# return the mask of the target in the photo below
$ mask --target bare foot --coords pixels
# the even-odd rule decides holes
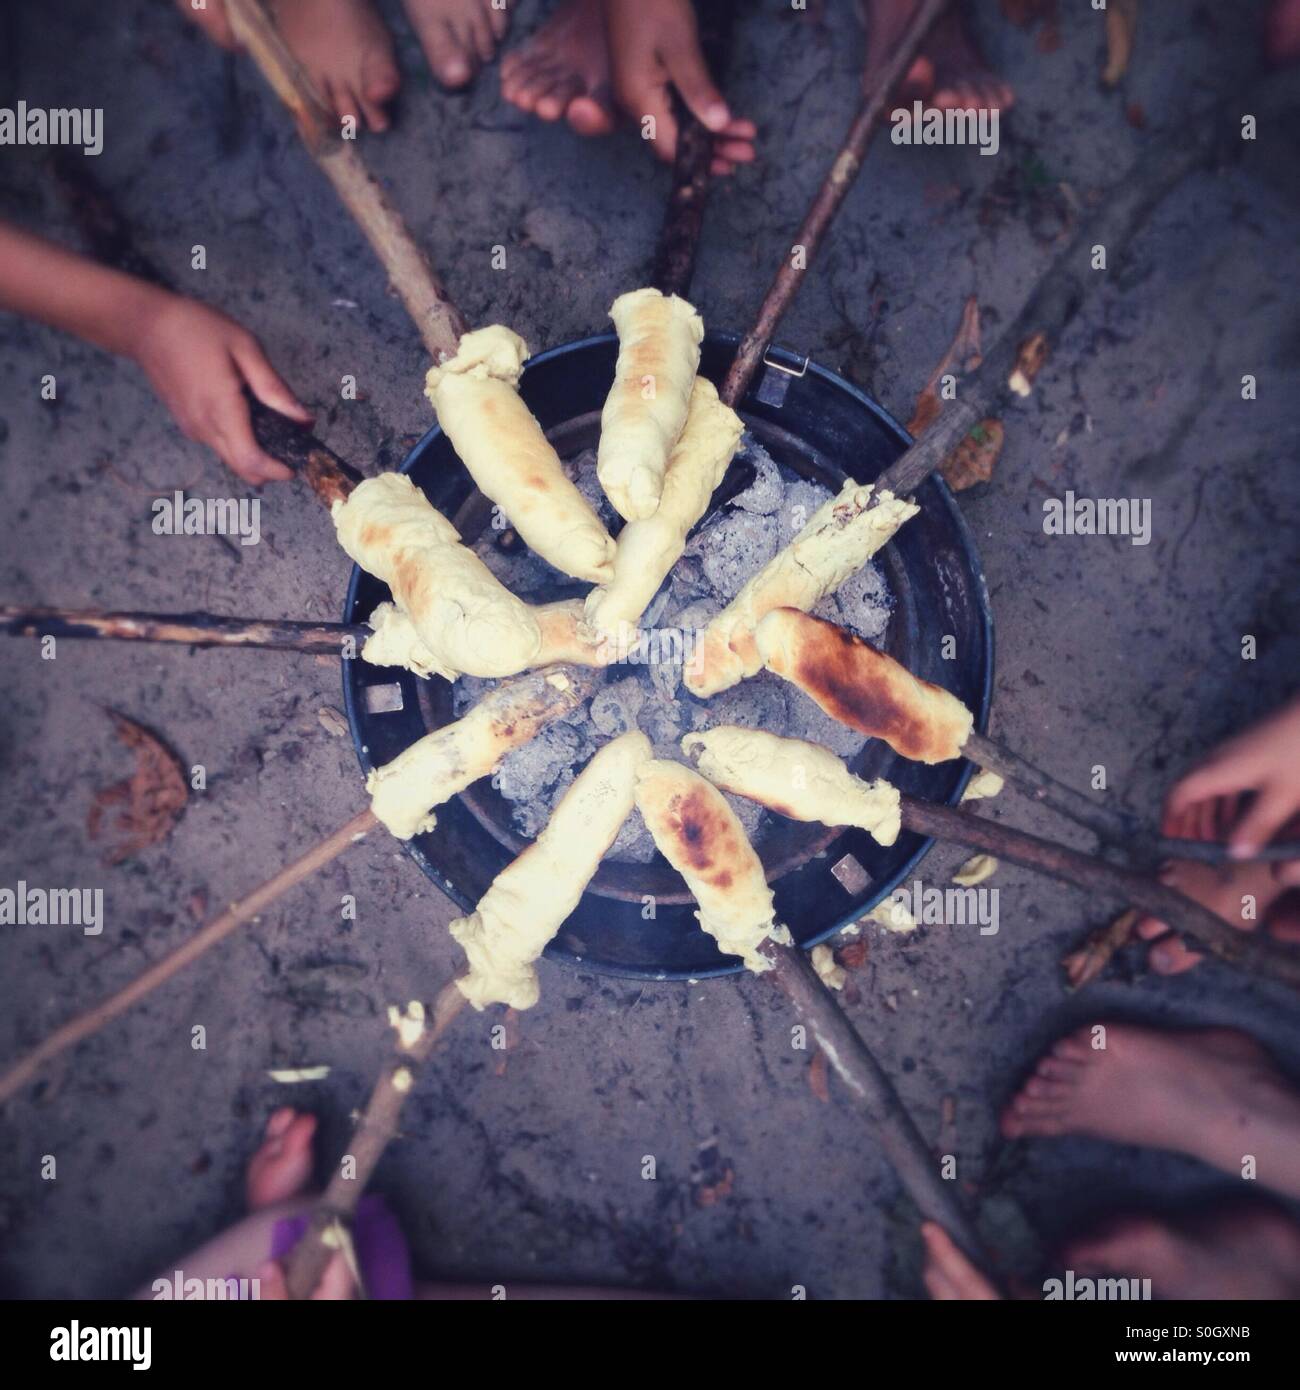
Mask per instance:
[[[1150,1216],[1129,1216],[1113,1219],[1098,1232],[1070,1243],[1060,1255],[1066,1266],[1078,1273],[1152,1279],[1151,1294],[1163,1299],[1293,1299],[1300,1296],[1300,1228],[1286,1213],[1266,1202],[1240,1201],[1217,1207],[1213,1212],[1171,1222]]]
[[[453,89],[464,87],[475,77],[482,66],[491,61],[508,25],[508,15],[504,2],[498,5],[491,0],[403,0],[405,10],[435,76],[443,86]]]
[[[1300,1095],[1277,1069],[1268,1054],[1246,1034],[1226,1029],[1168,1033],[1124,1024],[1110,1023],[1083,1029],[1058,1041],[1001,1115],[1001,1129],[1006,1138],[1074,1134],[1190,1154],[1233,1176],[1243,1177],[1246,1156],[1254,1158],[1254,1176],[1265,1187],[1300,1198]]]
[[[501,87],[504,98],[524,111],[551,122],[564,116],[577,133],[589,136],[608,134],[615,126],[608,43],[600,0],[565,0],[537,32],[502,58]]]
[[[291,50],[306,71],[323,100],[341,118],[350,116],[375,131],[386,130],[390,121],[383,107],[395,94],[400,82],[389,31],[368,0],[275,0],[274,18]]]
[[[1014,90],[986,65],[972,39],[957,3],[953,3],[933,28],[895,94],[900,102],[921,99],[940,109],[1010,108],[1014,103]],[[863,88],[869,93],[875,90],[893,49],[912,19],[920,0],[861,0],[868,31],[869,55],[863,74]]]
[[[1294,63],[1300,59],[1300,0],[1275,0],[1265,20],[1265,53],[1270,64],[1280,66]]]
[[[275,1111],[269,1118],[263,1143],[250,1160],[246,1176],[246,1193],[249,1210],[256,1211],[300,1195],[306,1190],[312,1171],[312,1144],[316,1127],[316,1117],[285,1107]]]
[[[1283,941],[1300,941],[1300,925],[1286,908],[1287,885],[1280,881],[1273,865],[1262,863],[1208,865],[1189,861],[1172,861],[1161,868],[1161,880],[1241,930],[1254,930],[1263,922],[1270,936]],[[1182,973],[1199,963],[1203,955],[1189,947],[1160,920],[1146,916],[1137,924],[1136,931],[1142,938],[1153,942],[1147,958],[1155,973],[1173,975]]]

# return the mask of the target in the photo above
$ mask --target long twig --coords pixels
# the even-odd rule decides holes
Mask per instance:
[[[169,614],[8,605],[0,605],[0,630],[12,636],[141,641],[205,647],[218,646],[284,650],[310,654],[339,655],[351,644],[350,651],[358,653],[372,632],[366,625],[234,618],[200,612]]]
[[[369,808],[312,847],[256,889],[209,921],[183,944],[95,1006],[72,1018],[0,1075],[0,1104],[9,1099],[46,1063],[104,1027],[246,923],[255,922],[279,897],[323,868],[378,824]]]
[[[723,400],[733,406],[741,400],[773,337],[778,324],[801,285],[804,272],[820,246],[827,229],[860,171],[873,137],[894,98],[895,88],[912,64],[924,39],[950,0],[923,0],[893,51],[874,90],[867,95],[853,121],[826,177],[796,234],[793,246],[803,250],[798,269],[792,254],[785,257],[763,301],[754,324],[741,343],[720,393]]]
[[[764,951],[775,964],[771,976],[809,1028],[819,1047],[877,1130],[882,1150],[923,1217],[941,1223],[968,1255],[988,1275],[993,1278],[993,1264],[958,1196],[956,1182],[942,1178],[939,1164],[882,1068],[840,1007],[831,998],[804,951],[796,947],[783,947],[770,943]]]
[[[388,1143],[397,1136],[399,1116],[421,1070],[445,1031],[468,1002],[453,980],[442,988],[431,1006],[425,1009],[420,1034],[407,1042],[399,1028],[393,1054],[385,1061],[348,1144],[346,1168],[340,1163],[313,1209],[303,1238],[290,1254],[286,1266],[286,1283],[291,1298],[308,1299],[319,1283],[340,1239],[340,1233],[348,1230],[357,1205]]]
[[[394,206],[365,166],[353,139],[345,139],[340,122],[327,110],[259,0],[226,0],[226,8],[236,35],[275,92],[292,113],[309,154],[327,178],[373,248],[435,363],[455,353],[458,339],[468,328],[465,320],[450,298]]]
[[[1300,988],[1300,950],[1283,946],[1259,931],[1238,930],[1204,907],[1152,877],[952,807],[928,802],[902,795],[902,824],[908,829],[938,839],[976,849],[1127,904],[1157,918],[1227,962],[1257,976]]]

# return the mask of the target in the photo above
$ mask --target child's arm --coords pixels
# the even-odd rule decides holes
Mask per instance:
[[[187,437],[210,446],[236,474],[253,484],[289,478],[290,472],[259,448],[253,435],[243,391],[244,384],[266,405],[304,424],[312,417],[271,367],[255,338],[231,319],[201,304],[92,261],[4,223],[0,223],[0,307],[38,320],[137,361]]]

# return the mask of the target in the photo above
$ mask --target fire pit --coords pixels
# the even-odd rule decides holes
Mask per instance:
[[[914,495],[922,510],[877,559],[892,603],[881,645],[917,675],[953,690],[985,723],[992,678],[992,630],[988,599],[972,538],[944,483],[931,477]],[[909,437],[879,406],[838,376],[775,349],[740,409],[748,436],[785,476],[790,499],[817,496],[805,483],[836,491],[849,475],[869,482],[906,449]],[[610,974],[647,978],[700,978],[739,970],[696,925],[693,902],[676,872],[659,856],[641,863],[629,842],[625,854],[603,862],[581,904],[546,952],[552,958]],[[879,847],[866,833],[769,818],[756,827],[756,845],[775,891],[778,911],[798,942],[809,946],[855,920],[914,872],[931,842],[906,832],[892,848]],[[407,843],[421,869],[463,908],[470,911],[495,876],[527,843],[517,801],[483,781],[440,809],[436,829]],[[461,713],[452,685],[353,660],[344,664],[345,700],[359,759],[367,772]],[[564,459],[574,459],[598,441],[601,407],[613,377],[618,340],[604,334],[533,357],[522,376],[522,394]],[[440,430],[431,429],[402,466],[471,544],[492,544],[492,514]],[[971,771],[965,762],[926,766],[902,760],[873,739],[851,756],[850,765],[860,776],[888,778],[903,790],[937,801],[956,801]],[[389,595],[385,585],[355,569],[347,594],[346,621],[363,621]],[[761,677],[726,693],[729,721],[764,720]],[[700,373],[719,382],[736,353],[735,337],[711,333],[705,340]],[[582,592],[561,576],[547,589],[540,565],[530,600],[554,599]],[[639,678],[635,665],[616,664],[595,677],[605,688]],[[790,734],[807,733],[812,715],[792,703],[786,706]],[[582,760],[601,731],[587,727],[574,741]],[[709,714],[706,708],[676,722],[683,733]],[[681,687],[673,697],[687,706],[700,705]],[[742,579],[769,557],[757,552]],[[728,524],[715,516],[703,528]],[[672,724],[662,730],[666,752]]]

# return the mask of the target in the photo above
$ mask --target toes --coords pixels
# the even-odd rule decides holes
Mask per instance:
[[[752,144],[745,140],[722,140],[715,143],[715,157],[725,162],[736,164],[754,162],[755,154]]]
[[[489,18],[489,8],[476,10],[469,18],[466,24],[466,36],[471,42],[473,50],[482,64],[487,64],[495,56],[497,36],[493,31]]]
[[[504,4],[499,8],[485,0],[487,21],[494,40],[499,41],[503,38],[507,30],[509,22],[508,12]]]
[[[540,99],[551,90],[560,78],[559,70],[550,65],[532,64],[523,68],[513,77],[508,86],[503,77],[502,91],[505,98],[529,114],[534,112]]]
[[[584,95],[575,97],[569,104],[566,113],[567,120],[576,133],[585,136],[599,136],[609,134],[614,128],[615,123],[612,105],[603,104],[596,96]]]
[[[1054,1057],[1067,1061],[1079,1063],[1090,1061],[1094,1054],[1091,1044],[1091,1027],[1080,1030],[1057,1040],[1051,1050]]]
[[[579,79],[573,75],[560,80],[543,96],[537,101],[536,114],[543,120],[556,121],[564,114],[570,102],[579,94],[581,87]]]
[[[273,1112],[268,1119],[265,1132],[267,1138],[279,1138],[290,1128],[297,1112],[291,1107],[281,1107]]]
[[[1040,1060],[1036,1070],[1039,1077],[1047,1080],[1077,1084],[1082,1072],[1083,1063],[1077,1059],[1059,1057],[1053,1054],[1049,1054]]]
[[[414,21],[418,38],[434,75],[446,87],[454,89],[465,86],[473,77],[473,68],[467,57],[465,48],[446,22],[436,18]]]
[[[1069,1096],[1074,1089],[1073,1085],[1068,1082],[1039,1075],[1034,1075],[1025,1084],[1022,1094],[1037,1101],[1062,1101]]]
[[[1178,975],[1191,969],[1203,959],[1201,955],[1188,949],[1179,938],[1171,933],[1154,944],[1148,954],[1149,965],[1155,973],[1168,976]]]

